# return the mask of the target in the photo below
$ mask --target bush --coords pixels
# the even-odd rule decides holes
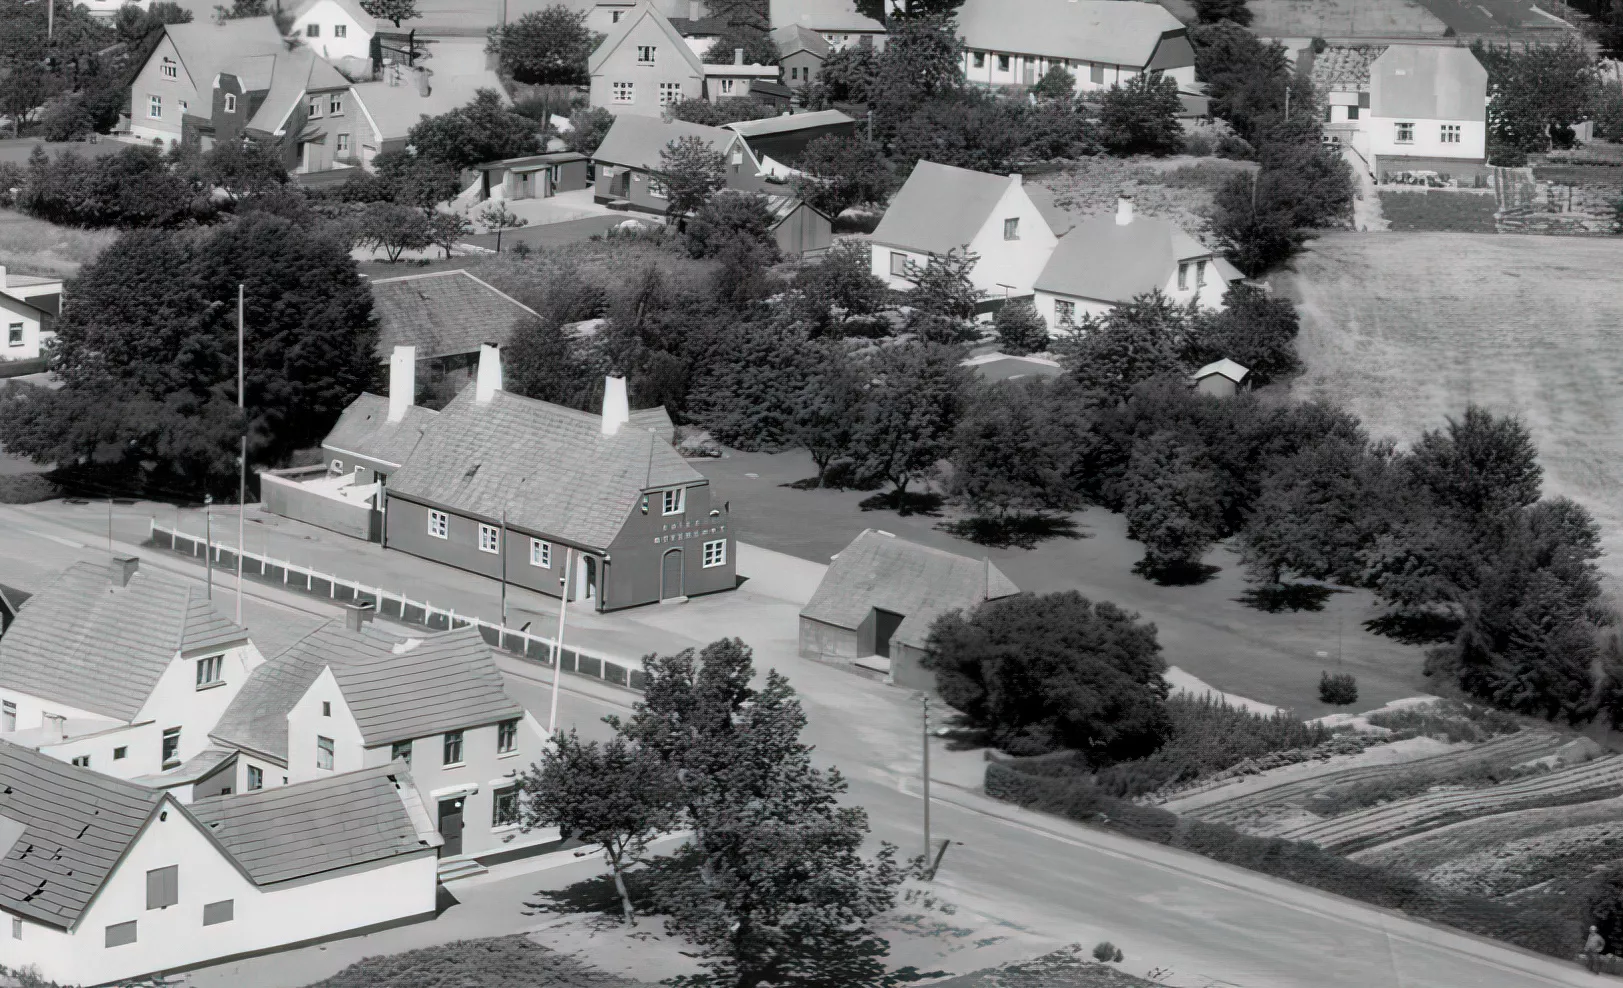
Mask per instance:
[[[1093,948],[1092,954],[1095,959],[1101,963],[1120,962],[1124,956],[1121,950],[1108,941],[1102,941]]]
[[[0,504],[31,504],[51,499],[59,496],[60,492],[55,485],[42,474],[36,473],[26,473],[0,476]]]
[[[1319,697],[1322,702],[1339,706],[1355,703],[1359,696],[1356,678],[1351,674],[1331,674],[1327,671],[1322,673],[1319,688]]]
[[[1048,348],[1049,336],[1047,325],[1030,302],[1023,300],[1016,300],[1005,303],[998,311],[994,320],[994,327],[998,337],[1000,350],[1005,354],[1016,356],[1043,352]]]
[[[1522,729],[1520,723],[1511,715],[1487,706],[1467,704],[1456,700],[1440,700],[1432,703],[1372,713],[1365,718],[1373,725],[1387,728],[1400,736],[1415,737],[1420,736],[1439,737],[1452,743],[1485,741],[1497,736],[1516,733]]]

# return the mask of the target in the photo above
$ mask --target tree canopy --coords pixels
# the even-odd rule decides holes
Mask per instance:
[[[458,169],[467,168],[479,163],[537,153],[542,149],[541,132],[534,121],[511,110],[497,91],[481,88],[469,104],[436,116],[423,119],[408,130],[407,143],[418,156],[443,163]]]
[[[589,82],[588,59],[605,37],[586,26],[586,10],[575,10],[562,4],[554,4],[543,9],[526,13],[515,21],[489,28],[486,51],[497,55],[503,67],[522,83],[579,85]]]

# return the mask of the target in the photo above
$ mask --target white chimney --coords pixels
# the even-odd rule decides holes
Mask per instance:
[[[605,387],[601,420],[601,432],[605,435],[616,435],[622,426],[629,421],[629,406],[626,381],[623,377],[610,376],[605,379]]]
[[[391,355],[388,400],[388,422],[395,423],[402,421],[409,408],[413,406],[415,397],[415,346],[395,346]]]
[[[495,344],[486,343],[481,345],[477,370],[476,385],[476,401],[482,404],[489,402],[495,392],[503,389],[501,360],[499,348]]]
[[[744,56],[745,50],[742,48],[734,48],[734,65],[744,65]]]
[[[66,739],[65,727],[66,715],[46,713],[42,715],[42,724],[44,739],[47,743],[52,742],[60,742]]]
[[[1133,198],[1128,195],[1118,197],[1118,206],[1116,214],[1116,225],[1121,226],[1131,225],[1134,217],[1133,206]]]

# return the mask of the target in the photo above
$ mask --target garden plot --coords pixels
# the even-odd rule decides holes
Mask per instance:
[[[1397,37],[1420,35],[1442,37],[1448,28],[1442,20],[1412,0],[1251,0],[1249,6],[1254,16],[1253,31],[1264,38],[1336,38],[1343,37],[1366,38]]]
[[[1566,806],[1520,810],[1472,819],[1370,847],[1348,855],[1361,863],[1391,867],[1419,874],[1437,870],[1453,861],[1526,839],[1567,829],[1623,821],[1623,796]]]
[[[1597,867],[1623,858],[1623,819],[1608,822],[1567,828],[1523,838],[1473,852],[1442,864],[1424,873],[1420,877],[1450,890],[1489,897],[1499,897],[1515,893],[1543,883],[1581,877]]]

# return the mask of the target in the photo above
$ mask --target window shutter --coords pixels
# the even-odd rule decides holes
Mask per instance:
[[[178,866],[167,867],[147,871],[147,909],[160,909],[178,903]]]
[[[230,922],[234,919],[234,900],[227,900],[205,904],[204,908],[203,921],[204,926],[213,925]]]

